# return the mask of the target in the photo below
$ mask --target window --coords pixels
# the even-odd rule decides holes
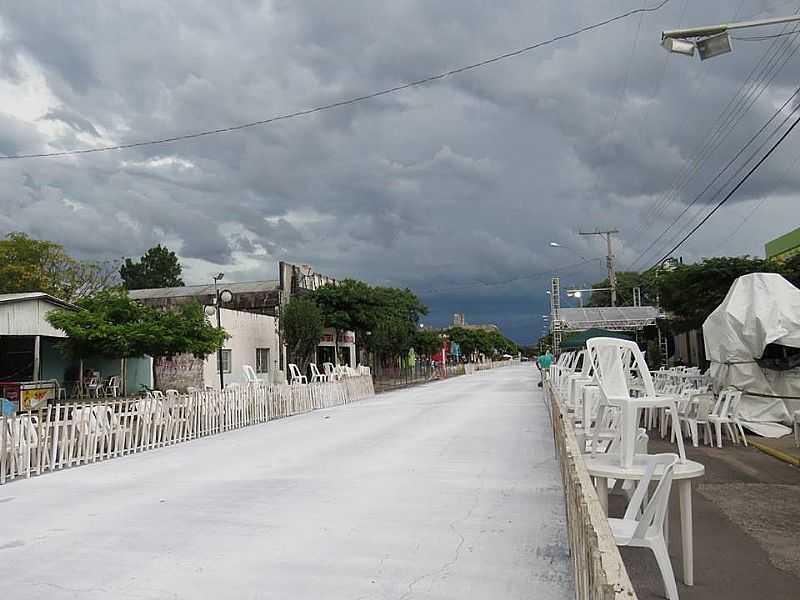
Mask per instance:
[[[232,357],[232,350],[228,349],[222,349],[222,367],[223,373],[231,373]],[[219,372],[219,358],[217,358],[217,369]]]
[[[270,348],[256,348],[256,352],[255,369],[257,373],[269,373],[270,357]]]

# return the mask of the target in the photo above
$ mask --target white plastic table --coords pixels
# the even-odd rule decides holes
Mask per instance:
[[[696,461],[677,462],[673,472],[673,480],[678,488],[681,518],[681,534],[684,583],[689,586],[693,585],[693,538],[692,515],[691,480],[703,476],[705,472],[704,466]],[[644,476],[646,465],[643,454],[635,454],[632,467],[623,467],[620,462],[620,457],[616,453],[595,455],[597,456],[584,455],[587,470],[594,479],[599,499],[606,514],[608,513],[608,479],[631,480],[639,480]],[[658,467],[653,476],[653,480],[659,480],[661,475]]]

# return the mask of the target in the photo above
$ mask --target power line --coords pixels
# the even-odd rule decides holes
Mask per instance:
[[[665,260],[686,241],[725,204],[771,155],[790,134],[800,121],[800,115],[769,150],[748,172],[734,187],[695,227],[648,270],[652,270],[661,264]]]
[[[510,279],[497,282],[479,282],[442,288],[434,288],[417,292],[417,293],[429,295],[480,287],[493,287],[505,285],[519,281],[535,279],[541,277],[551,275],[556,272],[562,272],[580,267],[590,263],[602,260],[601,256],[590,259],[586,259],[578,263],[567,265],[559,266],[539,272],[515,277]]]
[[[701,166],[732,132],[744,116],[761,96],[783,67],[797,52],[800,46],[796,46],[792,52],[785,56],[782,63],[774,70],[755,95],[751,95],[756,88],[752,87],[742,98],[742,103],[730,113],[733,119],[728,130],[721,134],[704,153],[695,166],[692,173],[677,187],[672,190],[671,198],[667,197],[667,201],[657,213],[663,213],[670,204],[675,201],[679,194],[699,171]],[[695,202],[688,205],[669,226],[663,231],[661,235],[641,253],[629,268],[633,268],[650,250],[661,237],[670,230]],[[751,139],[736,155],[723,171],[717,175],[711,183],[704,188],[700,195],[704,194],[710,187],[738,157],[747,146],[755,140]],[[717,128],[712,138],[721,132],[726,122]],[[678,234],[667,243],[673,243]],[[689,222],[695,218],[696,214],[689,218]],[[798,33],[797,29],[792,33]]]
[[[736,228],[718,242],[717,247],[726,247],[727,245],[753,216],[765,203],[770,198],[766,194],[745,216]],[[794,170],[800,161],[800,156],[792,162],[792,164],[787,166],[782,172],[782,176],[790,171]]]
[[[784,54],[786,50],[791,48],[791,44],[784,44],[783,51],[775,41],[754,67],[744,82],[719,115],[701,144],[697,148],[694,156],[678,176],[676,184],[654,205],[646,216],[634,243],[640,239],[649,221],[653,221],[664,213],[697,174],[702,166],[732,132],[744,116],[763,93],[774,78],[797,50],[788,55]],[[775,67],[772,61],[784,51],[783,63]],[[769,69],[774,69],[768,81],[762,84],[763,78]],[[795,28],[791,33],[798,33]],[[762,72],[756,74],[760,67]],[[760,85],[761,89],[755,93]]]
[[[53,152],[22,154],[0,156],[2,160],[37,158],[48,158],[104,152],[177,142],[237,131],[309,115],[362,102],[441,80],[451,76],[493,64],[590,31],[641,13],[657,12],[672,0],[663,0],[658,4],[649,8],[638,8],[552,38],[484,60],[371,93],[310,108],[237,125],[157,139],[91,148],[76,149]]]
[[[772,122],[800,93],[800,86],[794,92],[773,114],[764,124],[730,160],[725,166],[705,187],[675,218],[639,255],[631,265],[637,264],[664,236],[703,196],[738,159],[747,149],[767,128]],[[790,113],[768,138],[761,145],[754,154],[758,152],[769,140],[786,122],[790,118],[793,113]],[[747,163],[751,159],[747,159],[732,176],[732,178],[744,169]],[[719,194],[722,188],[715,195]]]
[[[643,218],[644,222],[637,232],[633,244],[639,240],[647,227],[647,223],[655,220],[669,207],[697,174],[703,165],[713,153],[723,143],[785,65],[797,51],[797,46],[791,53],[787,52],[792,49],[791,40],[787,40],[783,46],[776,40],[757,62],[745,80],[703,137],[703,141],[693,152],[693,157],[681,171],[676,179],[676,183],[654,204]],[[789,34],[795,34],[799,31],[797,27],[787,32],[786,28],[791,27],[787,24],[783,30]],[[635,262],[628,267],[634,267]],[[795,12],[800,13],[800,8]]]
[[[727,185],[731,183],[747,166],[775,136],[800,108],[799,106],[793,109],[783,120],[767,137],[751,155],[746,159],[717,191],[709,200],[714,200],[720,195]],[[700,214],[703,210],[703,206],[700,206],[686,225],[681,231],[674,234],[670,239],[667,245],[671,244],[687,230],[696,216]]]
[[[730,36],[731,39],[739,41],[762,41],[792,35],[797,32],[792,31],[775,34],[764,35],[756,36]]]

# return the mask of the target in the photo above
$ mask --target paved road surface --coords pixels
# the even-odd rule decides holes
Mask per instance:
[[[571,597],[560,486],[546,419],[532,367],[512,367],[380,395],[376,398],[150,452],[0,486],[0,583],[3,598],[160,599],[236,598],[313,599],[558,599]]]

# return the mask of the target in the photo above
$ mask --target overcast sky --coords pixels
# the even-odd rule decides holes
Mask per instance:
[[[787,63],[685,188],[662,202],[691,163],[717,117],[774,41],[734,41],[735,53],[704,62],[667,53],[658,46],[662,29],[794,13],[800,3],[783,0],[671,0],[661,11],[640,16],[484,68],[354,106],[256,128],[177,143],[74,157],[0,161],[0,232],[20,231],[62,243],[75,255],[94,259],[136,256],[157,243],[165,243],[182,257],[187,283],[202,283],[221,270],[231,282],[276,277],[278,260],[312,264],[318,272],[414,289],[431,308],[428,324],[445,324],[453,312],[465,312],[468,322],[495,322],[516,341],[531,341],[540,335],[549,277],[558,272],[564,286],[587,284],[604,278],[603,241],[577,236],[579,229],[616,227],[620,265],[627,268],[794,90],[800,59],[790,52],[799,43],[785,37]],[[513,50],[628,10],[657,4],[656,0],[505,0],[397,0],[390,3],[371,0],[107,1],[0,0],[0,155],[41,152],[133,142],[234,125],[357,96]],[[760,172],[678,252],[686,260],[718,254],[763,254],[763,242],[797,227],[798,139],[790,138]],[[636,266],[647,268],[669,248],[667,241],[710,208],[704,198]],[[549,248],[551,239],[570,249]]]

